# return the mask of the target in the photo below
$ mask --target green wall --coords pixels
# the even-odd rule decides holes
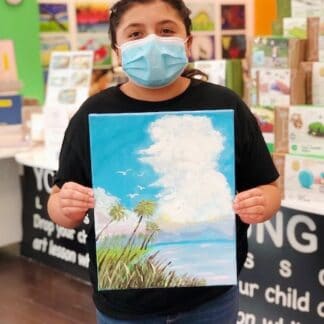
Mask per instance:
[[[14,43],[19,78],[23,83],[22,93],[24,97],[33,98],[37,98],[42,104],[44,97],[44,85],[40,57],[39,21],[39,17],[37,0],[23,0],[21,4],[16,6],[9,5],[3,0],[0,3],[0,39],[12,39]]]

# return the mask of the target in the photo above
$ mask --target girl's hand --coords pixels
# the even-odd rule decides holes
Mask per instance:
[[[236,214],[238,214],[241,219],[244,223],[250,224],[254,224],[262,222],[267,219],[266,214],[266,199],[264,191],[258,187],[248,190],[244,191],[236,195],[235,200],[234,198],[233,208]]]
[[[92,189],[78,184],[74,182],[68,182],[63,185],[58,194],[59,196],[59,203],[65,217],[69,218],[74,222],[81,222],[87,213],[88,209],[94,208],[94,197]]]

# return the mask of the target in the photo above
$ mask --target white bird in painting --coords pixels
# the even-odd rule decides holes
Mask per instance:
[[[138,185],[137,188],[141,191],[145,189],[146,188],[140,185]]]
[[[127,197],[131,198],[129,199],[134,199],[136,197],[140,195],[137,193],[132,193],[134,194],[128,194]]]
[[[122,170],[115,172],[124,176],[126,176],[129,171],[131,171],[131,169],[128,169],[124,171],[123,172]]]

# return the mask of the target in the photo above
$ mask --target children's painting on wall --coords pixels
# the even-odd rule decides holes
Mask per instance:
[[[188,2],[187,4],[189,9],[191,10],[192,28],[193,31],[214,31],[215,27],[215,23],[216,19],[215,14],[215,1],[200,1],[198,2]]]
[[[109,40],[107,34],[78,34],[78,50],[90,50],[94,52],[94,63],[95,67],[105,67],[110,66],[112,62],[111,59],[111,48],[109,44]]]
[[[226,36],[222,36],[222,55],[223,59],[240,59],[245,57],[246,51],[246,40],[245,35],[228,35]]]
[[[39,3],[40,23],[40,32],[68,32],[69,30],[68,15],[67,4],[59,3],[56,4],[52,3]]]
[[[45,34],[41,35],[41,58],[42,66],[46,68],[49,66],[50,61],[51,53],[57,51],[67,51],[71,50],[71,43],[69,37],[66,36],[61,34],[62,35],[43,35]]]
[[[209,60],[214,59],[215,57],[215,37],[212,35],[194,35],[193,38],[192,43],[191,56],[189,59],[190,61]]]
[[[77,0],[75,5],[77,26],[77,32],[90,32],[94,33],[98,32],[107,33],[108,29],[109,9],[108,1],[104,0],[97,0],[93,1],[85,0]]]
[[[224,30],[245,29],[245,5],[222,5],[221,7],[222,25],[222,29]]]
[[[221,285],[231,285],[236,283],[236,268],[235,215],[232,209],[232,202],[235,192],[234,165],[234,144],[233,111],[228,110],[206,111],[118,114],[95,114],[89,116],[92,172],[92,177],[96,203],[94,211],[95,218],[96,247],[98,270],[98,290],[182,287]]]

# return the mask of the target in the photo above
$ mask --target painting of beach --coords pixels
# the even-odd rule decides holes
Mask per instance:
[[[235,178],[234,167],[235,159],[233,110],[206,110],[173,112],[109,114],[89,114],[90,147],[91,151],[92,181],[96,201],[94,211],[98,281],[98,290],[137,289],[231,285],[236,283],[236,252],[235,215],[232,209],[232,203],[235,193]]]

